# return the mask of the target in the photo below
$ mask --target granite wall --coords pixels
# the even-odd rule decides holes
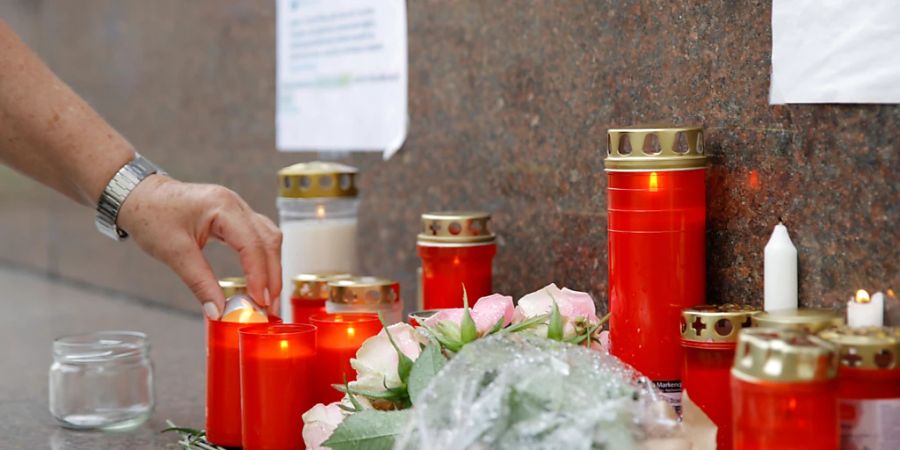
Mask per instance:
[[[356,155],[342,160],[361,167],[363,266],[367,272],[400,279],[407,302],[415,299],[415,237],[420,212],[448,208],[492,210],[500,240],[495,279],[497,290],[518,296],[552,281],[593,293],[605,310],[606,273],[605,136],[607,127],[656,120],[704,124],[710,163],[708,175],[708,290],[710,302],[762,302],[762,250],[778,216],[784,219],[800,252],[801,303],[834,306],[857,288],[900,287],[898,272],[898,192],[900,108],[896,106],[768,106],[771,2],[647,1],[544,2],[540,1],[415,0],[409,3],[410,133],[402,151],[386,163],[378,155]],[[0,3],[0,17],[9,22],[52,68],[140,149],[179,179],[225,184],[240,193],[256,208],[274,218],[275,172],[280,166],[317,157],[313,154],[281,154],[274,149],[274,0],[80,0],[6,0]],[[94,231],[92,212],[67,203],[62,197],[6,170],[0,173],[0,259],[8,266],[18,266],[180,308],[198,309],[177,278],[130,243],[114,244]],[[237,259],[222,245],[212,245],[208,253],[220,275],[237,272]]]

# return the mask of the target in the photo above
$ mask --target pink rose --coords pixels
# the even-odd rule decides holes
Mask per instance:
[[[581,330],[579,325],[593,325],[599,323],[599,319],[596,315],[596,308],[592,298],[588,293],[570,290],[566,288],[560,289],[553,283],[539,290],[524,296],[518,301],[512,323],[518,323],[529,318],[552,312],[552,306],[555,300],[564,322],[564,338],[570,338],[578,334]],[[546,326],[534,328],[541,334],[546,334]]]
[[[510,324],[513,318],[514,310],[513,302],[511,297],[498,294],[494,294],[480,298],[470,310],[471,315],[479,335],[483,335],[489,331],[502,319],[502,326],[506,326]],[[464,312],[464,308],[456,308],[452,309],[444,309],[425,320],[425,324],[432,328],[439,322],[445,321],[450,322],[458,326],[462,323]]]
[[[339,402],[335,402],[328,405],[317,404],[302,415],[303,423],[302,436],[307,449],[310,450],[325,450],[329,447],[322,447],[322,443],[328,439],[344,418],[344,414],[338,406]]]

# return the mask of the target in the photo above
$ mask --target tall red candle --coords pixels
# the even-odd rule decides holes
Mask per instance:
[[[242,408],[242,440],[244,450],[299,450],[304,448],[301,415],[317,403],[312,391],[316,348],[316,328],[308,324],[285,324],[277,325],[266,324],[245,327],[240,330],[240,377]]]
[[[897,432],[900,428],[900,327],[867,327],[863,328],[839,328],[822,332],[818,335],[839,347],[840,363],[838,374],[838,397],[840,412],[842,448],[879,450],[893,448],[897,445]]]
[[[681,342],[684,349],[684,361],[682,369],[682,382],[684,391],[717,427],[717,450],[728,450],[732,448],[730,371],[733,364],[738,333],[743,328],[751,326],[751,315],[760,312],[755,308],[731,304],[725,305],[703,305],[685,309],[682,314],[681,331]]]
[[[313,315],[326,313],[326,309],[325,304],[329,297],[329,291],[328,282],[334,280],[346,279],[351,277],[351,274],[326,272],[324,273],[312,273],[295,275],[292,280],[293,284],[293,291],[291,296],[292,310],[292,323],[309,323],[309,318]]]
[[[837,350],[828,342],[800,331],[750,328],[742,330],[738,342],[731,380],[733,444],[734,450],[789,450],[802,449],[837,450],[839,446],[838,410],[836,392]]]
[[[341,399],[344,395],[331,387],[335,384],[343,384],[345,375],[347,381],[355,381],[355,372],[350,363],[350,358],[355,357],[357,351],[366,339],[379,333],[382,328],[379,318],[374,314],[321,314],[310,317],[311,323],[317,327],[316,379],[314,389],[318,402],[327,404]]]
[[[417,243],[418,253],[422,261],[422,307],[429,309],[455,308],[463,306],[463,284],[471,302],[492,293],[492,262],[497,250],[495,236],[489,229],[488,224],[491,218],[488,213],[476,212],[449,211],[422,214],[422,230],[418,236]]]
[[[610,321],[610,349],[612,353],[654,381],[666,397],[676,408],[680,407],[682,354],[678,326],[683,308],[705,303],[705,172],[706,158],[703,153],[702,130],[697,127],[636,127],[609,130],[608,154],[605,163],[608,174],[608,261]]]

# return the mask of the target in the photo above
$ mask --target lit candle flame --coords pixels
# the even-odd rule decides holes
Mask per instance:
[[[355,328],[351,326],[347,328],[347,333],[348,337],[353,337],[355,334]]]
[[[650,173],[649,182],[649,190],[653,192],[659,191],[658,190],[658,177],[657,172],[652,172]]]
[[[325,217],[326,213],[325,206],[323,205],[318,205],[316,208],[316,217],[320,219]]]
[[[281,340],[280,343],[280,347],[282,351],[286,351],[288,348],[289,344],[287,340]]]
[[[858,303],[868,303],[871,301],[869,293],[865,290],[863,289],[859,289],[856,293],[855,298],[855,302]]]

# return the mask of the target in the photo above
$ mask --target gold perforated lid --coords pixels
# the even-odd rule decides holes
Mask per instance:
[[[292,296],[295,298],[313,300],[327,300],[329,297],[329,288],[328,283],[331,281],[351,278],[352,274],[335,272],[323,272],[319,273],[313,273],[299,274],[292,278],[294,288]]]
[[[858,328],[840,327],[823,331],[818,335],[823,339],[827,340],[838,346],[840,355],[840,362],[843,367],[865,369],[900,369],[900,327],[868,327]]]
[[[740,331],[732,373],[735,377],[748,381],[801,382],[823,381],[835,378],[838,366],[837,351],[836,347],[827,341],[801,331],[781,329],[748,328]]]
[[[685,170],[706,167],[706,161],[703,146],[703,132],[700,126],[688,126],[682,127],[666,124],[650,124],[621,128],[612,128],[608,130],[608,150],[605,165],[607,171]]]
[[[357,168],[332,162],[315,162],[298,163],[279,170],[279,197],[293,198],[355,197],[358,193],[356,181]]]
[[[485,212],[467,211],[446,211],[442,212],[430,212],[421,215],[422,227],[418,239],[419,243],[424,245],[433,244],[472,244],[493,242],[496,237],[489,228],[490,214]]]
[[[810,333],[816,333],[825,329],[842,325],[844,321],[842,316],[837,312],[829,310],[813,308],[805,309],[801,308],[784,310],[768,311],[757,314],[752,317],[753,327],[801,330]]]
[[[399,283],[389,279],[374,277],[350,277],[352,278],[330,281],[328,284],[330,292],[328,301],[338,304],[380,307],[391,306],[400,302],[400,296]]]
[[[736,342],[739,331],[744,328],[752,327],[751,316],[760,312],[758,308],[746,305],[726,304],[724,305],[700,305],[682,310],[681,333],[682,339],[686,341],[710,343]]]
[[[225,297],[227,299],[239,294],[243,295],[247,295],[247,285],[244,277],[227,277],[219,280],[219,285],[222,290]]]

